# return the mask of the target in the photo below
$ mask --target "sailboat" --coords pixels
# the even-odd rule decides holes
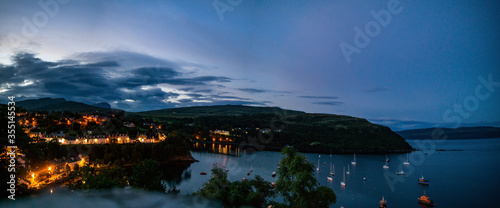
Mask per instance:
[[[407,161],[406,161],[402,164],[406,165],[409,165],[410,164],[409,161],[409,155],[407,152]]]
[[[356,157],[354,152],[354,158],[352,162],[351,163],[352,165],[356,165]]]
[[[330,175],[333,176],[335,176],[334,164],[332,162],[331,164],[330,171]]]
[[[348,164],[348,169],[346,173],[346,174],[350,175],[350,166]]]
[[[319,154],[318,163],[316,170],[319,171],[320,161],[321,154],[320,156]]]
[[[345,182],[345,165],[343,168],[343,179],[340,183],[342,187],[345,187],[346,183]]]
[[[390,162],[390,160],[386,154],[386,162]]]
[[[389,167],[387,161],[386,161],[385,165],[382,167],[385,169],[389,169]]]
[[[386,208],[386,206],[387,202],[384,198],[383,196],[379,203],[380,204],[380,208]]]
[[[251,164],[250,172],[253,172],[253,164]]]

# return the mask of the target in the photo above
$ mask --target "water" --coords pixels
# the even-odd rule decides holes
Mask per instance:
[[[382,168],[385,163],[385,155],[356,155],[357,165],[350,165],[353,155],[332,155],[322,154],[320,160],[320,170],[314,172],[319,183],[332,188],[337,196],[337,203],[331,207],[378,207],[379,200],[384,196],[388,207],[406,208],[423,207],[417,203],[417,199],[425,191],[439,207],[500,207],[500,202],[497,198],[500,190],[500,180],[498,176],[500,169],[500,139],[479,139],[475,140],[451,140],[434,142],[430,140],[421,141],[417,140],[408,141],[413,147],[422,150],[409,154],[410,165],[402,165],[406,158],[406,154],[393,154],[389,155],[391,162],[387,171]],[[231,181],[252,178],[257,174],[269,181],[276,181],[270,176],[276,169],[281,157],[280,152],[256,152],[251,154],[246,151],[233,147],[221,145],[198,145],[192,155],[201,162],[190,164],[172,164],[164,167],[164,173],[170,187],[176,186],[181,191],[178,196],[151,193],[134,190],[116,190],[97,192],[77,192],[73,193],[64,188],[54,189],[54,193],[47,193],[14,201],[0,200],[0,207],[43,207],[49,204],[53,207],[128,207],[181,207],[208,207],[196,198],[186,198],[181,196],[195,192],[210,178],[210,169],[217,163],[229,170],[228,174]],[[342,169],[344,167],[350,166],[351,175],[346,175],[346,188],[341,188],[340,183],[342,176]],[[329,165],[333,160],[336,174],[333,181],[328,181]],[[316,167],[318,163],[319,154],[304,154]],[[418,185],[417,180],[422,174],[430,181],[430,186]],[[395,176],[395,170],[404,170],[408,174],[403,176]],[[252,166],[253,170],[250,176],[246,176]],[[459,150],[457,151],[435,151],[437,150]],[[204,171],[209,174],[205,175],[199,175]],[[198,152],[202,150],[212,152]],[[362,181],[365,176],[367,181]]]
[[[440,207],[500,207],[500,203],[497,199],[500,188],[500,180],[497,176],[500,171],[500,139],[477,139],[473,140],[449,140],[436,142],[429,140],[422,141],[416,140],[407,141],[414,147],[421,150],[409,154],[410,165],[402,165],[407,158],[407,154],[389,154],[390,162],[388,171],[381,168],[385,163],[385,155],[356,155],[357,165],[350,165],[354,155],[336,155],[320,154],[320,171],[315,171],[315,175],[320,184],[332,188],[337,196],[337,203],[331,207],[376,207],[383,195],[388,202],[387,207],[422,207],[416,201],[424,192]],[[275,171],[281,157],[280,152],[256,152],[251,154],[233,147],[213,145],[212,151],[223,153],[193,152],[192,155],[201,162],[191,164],[182,174],[191,176],[170,184],[176,184],[182,195],[197,191],[210,177],[210,169],[217,163],[229,170],[228,174],[231,181],[252,178],[257,174],[269,181],[278,180],[270,175]],[[344,167],[350,166],[351,175],[346,175],[346,188],[341,188],[340,183],[342,176],[342,169]],[[336,174],[333,181],[326,180],[330,169],[329,164],[334,161]],[[318,163],[319,154],[304,154],[316,167]],[[422,175],[431,182],[429,186],[418,185],[417,180]],[[395,175],[396,170],[404,170],[407,174],[403,176]],[[253,170],[250,176],[246,176],[252,166]],[[198,174],[204,171],[209,173],[205,176]],[[226,154],[240,155],[239,157],[227,155]],[[454,150],[452,151],[435,151],[437,150]],[[328,165],[323,165],[324,161]],[[362,181],[365,176],[366,181]]]

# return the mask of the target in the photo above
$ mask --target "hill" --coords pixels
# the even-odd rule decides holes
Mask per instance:
[[[32,99],[21,101],[16,102],[16,105],[24,108],[28,111],[54,111],[63,112],[65,111],[82,113],[105,112],[109,112],[113,110],[109,108],[104,108],[86,104],[72,101],[67,101],[63,98],[58,98],[54,99],[50,98],[41,98],[39,99]]]
[[[239,105],[219,105],[217,106],[205,106],[187,107],[166,109],[150,111],[136,113],[134,114],[147,117],[166,118],[191,118],[209,116],[236,116],[249,115],[262,114],[285,113],[290,115],[305,114],[305,112],[300,111],[288,110],[284,110],[280,108],[276,107],[255,107]]]
[[[472,139],[495,138],[500,138],[500,128],[496,127],[462,127],[458,128],[439,128],[444,134],[446,137],[446,139]],[[432,139],[432,133],[436,128],[426,128],[424,129],[416,129],[412,130],[398,131],[397,133],[406,139]]]
[[[135,113],[134,116],[152,119],[159,122],[191,124],[198,127],[227,130],[238,128],[245,128],[249,131],[257,128],[262,129],[276,129],[273,133],[264,134],[265,140],[269,141],[266,145],[280,148],[286,145],[291,145],[304,152],[319,152],[328,153],[332,152],[342,153],[355,151],[371,153],[380,152],[388,152],[409,151],[413,148],[400,136],[387,127],[371,123],[365,119],[347,116],[326,114],[312,114],[299,111],[287,110],[275,107],[254,107],[238,105],[225,105],[223,106],[209,106],[168,109]],[[244,143],[252,143],[247,139],[253,139],[249,136]]]

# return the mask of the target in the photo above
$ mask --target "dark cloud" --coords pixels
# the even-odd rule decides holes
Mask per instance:
[[[250,93],[261,93],[270,92],[266,90],[265,90],[250,88],[238,88],[239,91]]]
[[[267,90],[262,89],[248,88],[238,88],[237,90],[244,92],[251,93],[251,94],[260,93],[292,93],[288,91],[283,91]]]
[[[328,102],[313,102],[313,104],[322,105],[327,105],[336,106],[344,104],[344,102],[330,101],[326,101]]]
[[[372,87],[374,88],[370,88],[363,90],[362,91],[362,92],[369,93],[373,93],[387,91],[388,89],[384,87]]]
[[[98,62],[84,65],[84,66],[89,67],[116,67],[121,66],[117,63],[119,62],[113,61],[101,61],[103,62]]]
[[[314,99],[338,99],[338,97],[334,96],[298,96],[298,98]]]
[[[183,73],[182,68],[176,68],[176,64],[138,54],[120,53],[113,54],[97,54],[87,53],[74,56],[76,58],[53,62],[41,60],[31,53],[19,53],[12,56],[13,65],[0,65],[0,94],[18,95],[27,98],[52,97],[61,97],[74,101],[88,103],[105,102],[109,103],[114,107],[130,111],[138,111],[176,107],[200,105],[233,104],[258,105],[264,105],[268,102],[261,102],[235,96],[222,96],[215,94],[214,89],[225,88],[224,83],[232,82],[232,79],[224,76],[196,76],[192,73]],[[171,86],[184,86],[178,90],[188,93],[182,95],[177,93],[163,91],[158,85],[167,84]],[[142,64],[141,59],[148,60],[158,64],[153,67],[147,67],[143,64],[139,67],[125,68],[129,66],[135,66],[128,62],[129,58]]]

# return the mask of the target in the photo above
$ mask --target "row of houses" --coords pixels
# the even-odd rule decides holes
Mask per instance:
[[[137,142],[146,143],[156,143],[162,140],[161,137],[149,137],[145,134],[140,134],[136,136],[130,136],[126,134],[109,134],[107,135],[89,135],[77,137],[73,137],[69,136],[58,140],[61,144],[100,144],[117,143],[121,144],[126,143],[133,143]]]
[[[148,143],[155,143],[161,141],[165,139],[165,135],[160,135],[156,137],[149,137],[145,134],[139,134],[135,136],[130,136],[127,134],[114,134],[96,135],[74,136],[70,136],[61,132],[58,133],[46,134],[39,133],[34,135],[30,134],[32,136],[41,138],[47,142],[54,140],[56,140],[62,144],[66,145],[67,144],[96,144],[119,143],[119,144],[126,143],[133,143],[137,142]]]

